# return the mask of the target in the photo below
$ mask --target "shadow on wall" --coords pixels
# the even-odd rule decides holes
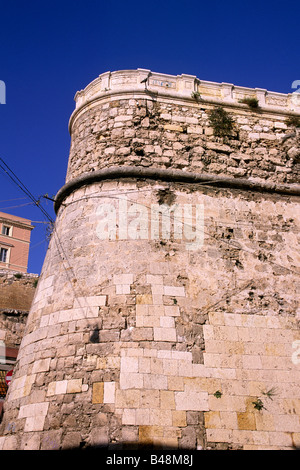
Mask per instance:
[[[198,449],[171,447],[163,448],[157,445],[133,443],[123,444],[112,444],[108,446],[100,445],[89,445],[85,442],[82,442],[79,446],[67,447],[63,449],[52,449],[52,450],[75,451],[94,451],[103,452],[103,455],[111,456],[112,453],[116,453],[116,456],[122,456],[123,450],[127,456],[126,451],[136,451],[142,455],[150,456],[153,455],[164,455],[168,454],[178,456],[188,456],[201,453],[202,456],[204,454],[199,451],[207,450],[215,452],[215,451],[226,450],[236,450],[240,451],[244,449],[231,447],[228,443],[212,448],[211,446],[207,449]],[[289,450],[300,450],[300,447],[293,445]],[[176,464],[175,458],[174,456],[174,464]],[[177,461],[184,464],[184,462]]]
[[[137,443],[127,444],[112,444],[108,446],[96,445],[89,445],[85,442],[82,442],[80,446],[68,447],[61,450],[74,451],[96,451],[94,450],[100,451],[107,452],[108,455],[112,452],[122,453],[122,451],[133,451],[150,452],[154,451],[159,452],[168,452],[181,453],[185,452],[190,453],[193,451],[190,449],[185,449],[181,448],[181,449],[170,447],[162,449],[161,447],[152,445],[141,444]]]

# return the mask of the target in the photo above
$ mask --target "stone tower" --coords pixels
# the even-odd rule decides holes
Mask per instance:
[[[111,449],[146,446],[168,449],[292,449],[300,445],[300,335],[297,322],[299,283],[299,166],[300,158],[299,125],[300,105],[297,94],[289,95],[204,81],[189,75],[171,76],[140,69],[104,73],[75,95],[76,107],[70,119],[71,146],[66,183],[56,196],[55,208],[57,217],[6,401],[1,426],[0,449],[59,449],[103,446]]]

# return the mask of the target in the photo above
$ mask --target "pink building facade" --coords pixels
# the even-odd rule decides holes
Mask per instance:
[[[27,271],[29,250],[31,231],[33,227],[30,220],[20,217],[0,212],[0,269],[6,269],[26,273]]]

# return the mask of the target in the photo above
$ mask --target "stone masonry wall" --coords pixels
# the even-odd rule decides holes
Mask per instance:
[[[166,103],[162,100],[129,99],[117,100],[96,104],[92,108],[77,115],[72,124],[72,139],[67,178],[67,182],[83,173],[116,165],[122,165],[179,169],[198,172],[259,179],[272,181],[293,183],[298,182],[300,159],[299,147],[295,139],[283,141],[283,137],[288,133],[294,130],[285,123],[286,116],[268,115],[243,109],[225,108],[233,118],[235,124],[233,134],[224,140],[213,135],[213,130],[209,125],[207,112],[214,106],[191,101],[184,104]]]
[[[300,446],[300,347],[298,291],[299,279],[299,196],[219,187],[208,184],[138,177],[99,178],[96,182],[87,178],[63,197],[26,328],[5,406],[1,426],[0,449],[58,449],[100,447],[136,449],[145,446],[167,449],[293,449]],[[67,182],[110,166],[129,166],[167,168],[295,185],[300,144],[297,130],[286,128],[283,110],[263,109],[259,115],[242,106],[227,102],[238,128],[232,137],[216,138],[207,124],[206,111],[214,104],[194,102],[190,97],[192,89],[184,96],[149,95],[149,90],[132,91],[135,73],[121,72],[116,92],[103,91],[108,82],[105,74],[100,80],[101,89],[98,94],[98,80],[77,95],[77,107],[70,121],[72,140]],[[174,83],[166,78],[161,83]]]

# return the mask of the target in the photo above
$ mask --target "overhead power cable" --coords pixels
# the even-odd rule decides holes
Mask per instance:
[[[28,203],[26,203],[14,206],[0,207],[0,211],[1,210],[13,209],[26,206],[31,205],[34,203],[32,202]]]
[[[74,298],[83,297],[83,293],[80,287],[79,288],[80,292],[77,294],[75,290],[74,286],[71,279],[76,277],[67,255],[63,247],[52,218],[40,203],[40,199],[36,199],[26,186],[22,182],[9,167],[0,156],[0,167],[7,175],[26,195],[41,211],[50,223],[53,224],[53,234],[54,242],[61,257],[65,271],[69,279],[70,284],[72,289],[74,293]],[[46,194],[44,198],[52,200]],[[90,304],[86,308],[91,309]],[[82,307],[86,307],[86,305],[82,305]],[[79,303],[80,306],[80,300]]]
[[[0,167],[7,175],[13,182],[13,183],[17,185],[21,191],[25,193],[28,198],[37,206],[48,220],[52,223],[54,223],[53,219],[52,218],[48,213],[42,206],[40,203],[40,200],[36,199],[34,196],[11,169],[0,156]]]
[[[0,203],[7,202],[15,201],[19,200],[23,200],[27,198],[23,197],[21,198],[13,198],[4,200],[0,200]]]

